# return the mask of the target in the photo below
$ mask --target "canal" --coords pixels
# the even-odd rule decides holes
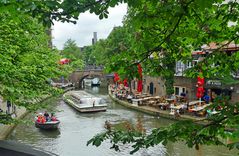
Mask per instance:
[[[36,147],[43,150],[52,152],[61,156],[128,156],[131,149],[130,145],[122,145],[120,153],[110,149],[109,141],[104,142],[100,147],[91,146],[86,146],[87,141],[93,137],[96,134],[105,130],[104,125],[105,121],[107,120],[113,123],[118,123],[126,121],[135,124],[139,119],[143,124],[144,128],[148,131],[154,128],[167,125],[173,122],[173,121],[161,118],[158,118],[141,113],[136,111],[130,110],[113,102],[107,95],[107,88],[87,88],[86,91],[102,97],[108,104],[108,108],[106,112],[93,113],[87,114],[82,114],[76,111],[71,107],[64,103],[61,98],[52,98],[47,101],[51,106],[49,109],[56,111],[56,115],[61,122],[59,130],[55,131],[45,131],[35,128],[33,122],[34,114],[29,114],[25,119],[26,122],[18,125],[9,136],[7,140],[12,140]],[[166,146],[160,145],[147,149],[143,149],[133,155],[136,156],[230,156],[237,155],[237,150],[229,151],[226,147],[210,146],[204,146],[197,150],[186,147],[182,141],[177,143],[170,143]]]

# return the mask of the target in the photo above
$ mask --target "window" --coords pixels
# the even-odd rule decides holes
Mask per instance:
[[[180,94],[184,92],[185,94],[186,92],[186,88],[185,87],[175,86],[174,89],[174,94],[177,95],[182,95]]]
[[[175,87],[175,95],[179,95],[179,88],[177,87]]]

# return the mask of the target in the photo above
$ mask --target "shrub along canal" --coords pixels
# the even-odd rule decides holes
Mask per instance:
[[[106,112],[93,113],[83,114],[78,112],[63,102],[61,98],[53,98],[48,100],[48,103],[51,104],[53,110],[56,111],[56,115],[61,122],[59,130],[55,131],[45,131],[35,128],[34,123],[33,125],[34,114],[29,114],[25,119],[32,122],[23,124],[19,124],[8,137],[8,140],[12,140],[27,144],[48,151],[52,152],[61,156],[128,156],[131,149],[130,145],[122,145],[120,153],[110,149],[109,141],[104,142],[100,147],[90,146],[92,145],[86,146],[87,141],[91,139],[96,134],[105,130],[104,125],[106,119],[112,123],[121,123],[126,121],[134,124],[140,120],[147,131],[172,123],[173,121],[162,118],[158,118],[128,109],[113,102],[107,95],[107,88],[87,88],[86,91],[102,97],[108,104],[108,108]],[[238,150],[233,150],[229,151],[227,148],[219,146],[201,146],[199,150],[192,149],[185,146],[183,142],[179,142],[175,143],[170,143],[166,146],[160,145],[147,149],[143,149],[133,155],[136,156],[228,156],[237,155]]]

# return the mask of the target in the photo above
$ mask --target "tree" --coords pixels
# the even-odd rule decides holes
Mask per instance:
[[[1,0],[0,2],[1,12],[9,11],[10,8],[15,14],[16,15],[19,13],[24,13],[33,17],[39,20],[39,22],[43,23],[44,25],[51,26],[52,23],[53,25],[53,20],[55,20],[65,22],[71,22],[75,23],[78,18],[79,14],[84,12],[88,10],[92,13],[94,13],[99,16],[100,19],[105,18],[107,18],[109,13],[108,10],[109,7],[113,7],[117,5],[118,3],[127,2],[127,0],[106,0],[108,1],[102,0],[84,0],[80,1],[76,0],[61,0],[63,1],[55,0],[39,1],[31,0],[27,1],[21,0],[16,1],[14,0]],[[132,2],[132,3],[136,0],[133,0]]]
[[[63,56],[64,57],[74,60],[78,59],[82,59],[82,54],[79,47],[76,44],[74,40],[70,39],[68,39],[64,44],[63,51],[62,49],[61,53]]]
[[[110,69],[117,69],[127,74],[126,68],[141,62],[145,68],[146,72],[153,74],[161,73],[163,77],[171,77],[174,75],[172,70],[177,60],[185,62],[192,59],[191,52],[201,46],[213,42],[217,43],[219,48],[210,53],[205,59],[187,72],[188,77],[196,77],[202,71],[203,76],[207,78],[222,78],[234,72],[238,71],[239,67],[238,60],[239,53],[228,54],[221,49],[232,42],[238,43],[238,25],[236,24],[229,26],[230,22],[237,22],[239,2],[233,1],[225,3],[219,0],[211,0],[206,2],[201,0],[195,1],[191,0],[175,1],[171,0],[165,1],[149,1],[139,0],[137,4],[131,7],[125,21],[125,25],[132,31],[131,46],[131,51],[121,53],[116,59],[112,57]],[[131,131],[119,131],[110,129],[104,133],[97,135],[87,143],[97,146],[103,141],[109,138],[112,143],[112,148],[118,150],[121,143],[133,143],[133,153],[142,148],[146,148],[161,143],[165,144],[169,141],[173,142],[183,140],[190,147],[194,147],[198,149],[199,145],[206,144],[224,145],[230,148],[239,148],[238,137],[239,139],[239,130],[237,126],[239,123],[238,103],[230,104],[225,96],[223,100],[219,100],[211,106],[216,109],[219,105],[223,108],[220,113],[208,119],[205,125],[196,124],[190,120],[179,122],[168,127],[154,130],[149,134],[142,133]],[[232,143],[228,144],[222,141],[227,138],[231,139]],[[172,86],[172,81],[168,83]]]
[[[83,54],[83,59],[86,65],[89,64],[93,64],[94,63],[92,57],[91,59],[91,54],[93,50],[93,46],[88,46],[84,47],[84,48],[82,52]]]
[[[70,59],[71,63],[71,66],[75,68],[76,69],[82,68],[84,63],[83,64],[82,58],[83,60],[83,55],[80,49],[77,45],[74,40],[68,39],[65,43],[62,51],[61,52],[62,57]]]
[[[0,19],[1,23],[0,28],[0,50],[1,60],[0,65],[1,69],[0,74],[0,86],[1,84],[0,95],[6,100],[11,100],[14,104],[18,105],[22,105],[29,109],[36,109],[41,105],[35,105],[31,102],[36,98],[40,97],[43,95],[53,95],[59,92],[57,89],[51,87],[48,82],[47,82],[49,78],[57,78],[61,75],[65,75],[69,69],[65,70],[66,67],[62,67],[57,63],[60,58],[59,52],[57,50],[53,50],[48,47],[48,41],[49,37],[45,33],[45,28],[34,19],[26,15],[18,14],[20,15],[11,14],[11,12],[7,12],[3,13],[0,13]],[[2,117],[0,122],[7,123],[12,119],[6,120],[2,120]]]
[[[101,39],[100,40],[96,42],[97,43],[93,45],[93,49],[91,54],[91,58],[94,59],[94,64],[98,65],[102,65],[105,64],[105,60],[107,60],[107,56],[105,55],[105,51],[107,47],[106,44],[107,44],[106,42],[108,41]]]

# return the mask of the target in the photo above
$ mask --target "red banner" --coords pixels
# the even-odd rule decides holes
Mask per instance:
[[[204,87],[203,89],[204,85],[204,80],[203,76],[202,79],[199,75],[197,78],[197,93],[196,94],[197,98],[202,98],[204,94]]]
[[[140,76],[140,77],[138,81],[137,90],[138,92],[142,92],[143,87],[142,78],[142,68],[140,64],[138,64],[138,72]]]
[[[118,73],[114,73],[114,82],[116,82],[120,81],[120,77],[119,77]]]
[[[127,79],[124,79],[123,82],[124,86],[127,87],[128,87],[128,84]]]

